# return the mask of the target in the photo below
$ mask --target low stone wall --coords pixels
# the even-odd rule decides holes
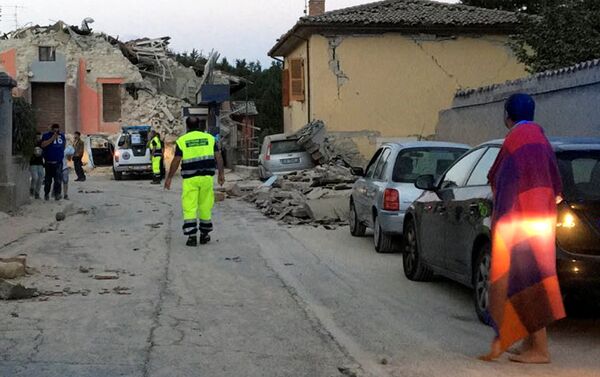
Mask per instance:
[[[458,92],[451,108],[441,112],[436,134],[436,140],[459,142],[474,145],[493,139],[505,137],[507,131],[504,125],[504,102],[511,94],[521,92],[531,94],[536,102],[536,121],[542,125],[549,137],[565,136],[582,137],[600,137],[600,60],[595,60],[559,70],[546,72],[508,83]]]

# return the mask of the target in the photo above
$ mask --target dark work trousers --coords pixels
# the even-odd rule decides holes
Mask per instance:
[[[45,195],[49,195],[50,191],[53,182],[54,180],[53,193],[54,197],[58,197],[61,195],[62,179],[62,162],[58,162],[54,163],[46,162],[45,165],[45,170],[44,191]]]
[[[82,165],[82,159],[83,158],[74,156],[73,159],[74,166],[75,172],[77,176],[77,179],[81,180],[85,180],[86,178]]]

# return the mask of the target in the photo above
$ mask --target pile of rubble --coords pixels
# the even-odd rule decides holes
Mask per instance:
[[[323,225],[328,229],[333,229],[337,225],[346,225],[348,218],[348,206],[352,185],[357,179],[348,167],[332,164],[319,166],[313,169],[295,172],[274,178],[251,193],[245,196],[245,200],[254,203],[266,215],[289,225],[311,224],[316,226]]]
[[[352,139],[347,137],[339,137],[329,133],[323,121],[316,120],[306,125],[292,136],[298,139],[298,144],[302,146],[306,151],[310,153],[315,163],[322,164],[335,162],[349,167],[364,166],[366,162]]]
[[[185,132],[181,108],[189,104],[183,100],[163,94],[139,90],[135,97],[131,96],[124,98],[123,105],[124,110],[122,120],[122,124],[146,124],[151,126],[162,135],[179,135]]]

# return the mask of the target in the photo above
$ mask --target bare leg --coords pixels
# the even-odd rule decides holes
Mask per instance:
[[[543,364],[550,363],[548,348],[547,332],[545,328],[535,333],[531,334],[528,338],[530,341],[530,347],[525,347],[519,355],[514,355],[510,357],[510,360],[516,362],[538,364]]]
[[[484,361],[490,362],[495,360],[501,356],[503,352],[501,349],[500,339],[494,339],[491,346],[491,351],[487,355],[479,356],[478,359]]]

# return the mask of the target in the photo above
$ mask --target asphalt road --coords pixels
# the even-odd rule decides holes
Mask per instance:
[[[486,351],[493,332],[477,322],[468,289],[443,279],[428,283],[408,282],[402,274],[401,255],[379,255],[374,252],[371,237],[353,238],[345,228],[331,231],[309,227],[288,228],[266,218],[243,202],[231,199],[216,205],[213,243],[193,249],[185,247],[180,228],[178,189],[168,192],[145,181],[114,182],[107,176],[93,176],[85,183],[72,185],[71,211],[64,222],[55,223],[40,232],[39,224],[65,205],[53,203],[35,203],[20,216],[0,224],[0,257],[24,253],[37,272],[22,281],[45,292],[40,298],[0,303],[0,376],[341,376],[345,375],[372,376],[600,376],[600,319],[566,319],[550,330],[554,364],[541,366],[517,365],[504,360],[487,364],[474,358]],[[99,281],[93,277],[107,270],[119,279]]]

